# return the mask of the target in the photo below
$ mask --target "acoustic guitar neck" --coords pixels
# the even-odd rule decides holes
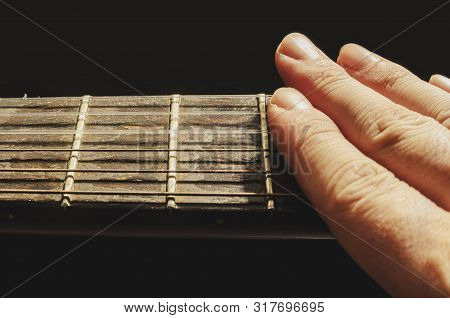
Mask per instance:
[[[97,97],[93,96],[44,98],[0,98],[0,205],[4,211],[11,206],[29,209],[45,207],[62,214],[87,208],[124,210],[134,207],[146,213],[172,213],[208,212],[248,214],[259,213],[271,216],[281,214],[297,214],[308,209],[308,204],[273,145],[267,121],[268,96],[264,94],[251,95],[197,95],[136,96]]]

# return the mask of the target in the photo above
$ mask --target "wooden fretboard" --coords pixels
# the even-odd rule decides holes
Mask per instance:
[[[184,95],[108,97],[9,98],[0,98],[0,233],[75,234],[104,234],[104,228],[111,235],[207,237],[282,238],[327,238],[331,237],[319,218],[309,206],[296,195],[302,193],[293,177],[288,174],[281,158],[272,145],[267,125],[266,110],[269,97],[263,94],[232,96],[188,96]]]
[[[24,99],[0,98],[0,202],[44,203],[64,207],[87,205],[126,205],[130,203],[145,203],[146,207],[156,209],[214,209],[275,210],[278,198],[291,196],[290,192],[275,190],[271,168],[271,149],[266,116],[267,95],[261,94],[236,96],[193,96],[175,95],[165,96],[97,97],[92,96]]]

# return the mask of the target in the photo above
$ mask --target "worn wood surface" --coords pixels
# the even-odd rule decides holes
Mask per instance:
[[[239,96],[181,96],[178,113],[176,170],[184,170],[192,172],[176,172],[176,192],[202,192],[205,196],[175,196],[177,207],[181,209],[194,205],[199,207],[218,206],[222,208],[241,206],[245,209],[252,207],[265,208],[267,197],[239,197],[211,196],[210,193],[266,193],[266,176],[262,173],[199,173],[194,170],[263,170],[262,151],[227,151],[231,148],[262,149],[261,118],[257,95]],[[156,96],[120,97],[90,97],[76,167],[81,170],[102,169],[116,170],[118,172],[73,172],[73,190],[78,191],[102,190],[164,192],[167,185],[168,151],[148,152],[141,149],[169,149],[169,140],[171,96]],[[82,97],[65,97],[61,98],[0,99],[0,148],[17,150],[12,152],[0,151],[0,168],[26,169],[31,168],[67,169],[70,152],[34,151],[24,151],[20,149],[71,148],[75,134],[80,132],[75,130],[81,104]],[[28,189],[63,190],[67,172],[19,172],[0,172],[0,189]],[[103,195],[70,194],[70,203],[74,206],[87,203],[104,205],[129,202],[140,203],[164,207],[167,196]],[[0,201],[46,202],[57,205],[61,202],[62,195],[56,194],[10,194],[0,193]],[[137,151],[107,152],[109,148],[122,149],[136,148]],[[160,170],[165,172],[119,172],[125,170]],[[106,150],[93,152],[82,151],[85,147]],[[216,151],[204,151],[213,147]]]

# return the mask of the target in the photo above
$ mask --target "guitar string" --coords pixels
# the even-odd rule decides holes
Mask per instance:
[[[30,189],[0,189],[0,194],[65,194],[88,195],[125,195],[142,196],[146,197],[151,196],[165,196],[170,195],[204,197],[265,197],[263,198],[272,197],[292,197],[293,193],[285,193],[281,192],[271,193],[249,192],[172,192],[160,191],[156,192],[152,191],[119,191],[97,190],[84,191],[82,190],[73,190],[69,191],[65,190],[52,190]]]
[[[62,117],[83,115],[92,116],[148,116],[152,115],[157,116],[169,116],[170,112],[124,112],[117,111],[115,112],[25,112],[21,113],[9,112],[0,112],[0,117],[26,117],[30,116],[37,117]],[[180,112],[179,115],[196,116],[223,115],[233,116],[240,115],[238,116],[247,115],[260,115],[266,113],[256,112],[247,112],[225,111],[216,111],[214,112],[211,111],[207,112]]]
[[[208,149],[204,148],[203,149],[191,148],[179,148],[175,149],[165,148],[164,149],[158,148],[83,148],[79,149],[69,148],[37,148],[0,148],[0,152],[67,152],[77,150],[75,151],[88,152],[168,152],[172,151],[185,152],[254,152],[269,151],[269,149],[263,148],[212,148]]]
[[[257,134],[266,133],[270,134],[270,132],[265,130],[252,130],[238,129],[232,130],[218,129],[214,130],[210,129],[201,129],[197,130],[193,129],[179,130],[174,131],[161,129],[162,130],[136,129],[102,129],[94,130],[96,129],[86,130],[72,130],[50,129],[46,130],[22,129],[17,130],[1,130],[0,135],[72,135],[78,133],[85,135],[108,134],[122,134],[126,135],[141,134],[169,135],[171,133],[175,133],[178,135],[208,135],[212,136],[217,135],[228,135],[251,134]]]
[[[190,95],[178,94],[188,101],[190,97],[192,99],[197,101],[206,98],[218,99],[225,98],[237,99],[246,98],[253,99],[258,97],[258,94],[217,95]],[[36,101],[57,100],[77,100],[81,97],[77,96],[64,96],[60,97],[27,97],[26,99],[20,98],[0,98],[0,102],[4,100],[25,102],[23,101]],[[112,96],[117,100],[131,100],[135,99],[142,100],[149,100],[153,99],[160,100],[166,99],[168,102],[173,95],[173,94],[169,95],[136,95]],[[91,100],[104,99],[111,99],[111,96],[90,96]],[[270,97],[273,95],[265,94],[266,97]]]
[[[222,173],[251,174],[262,174],[266,171],[256,170],[247,170],[217,169],[198,169],[194,170],[184,169],[175,170],[163,169],[101,169],[73,169],[51,168],[0,168],[0,172],[80,172],[97,173],[101,172],[108,173],[166,173],[170,172],[183,173]]]

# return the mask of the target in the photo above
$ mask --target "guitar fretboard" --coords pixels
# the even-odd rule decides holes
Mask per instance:
[[[277,205],[277,199],[290,196],[286,191],[276,191],[271,170],[271,145],[267,125],[266,108],[269,99],[265,94],[235,96],[196,96],[180,95],[158,96],[97,97],[92,96],[74,97],[15,99],[0,98],[0,202],[13,202],[42,203],[64,207],[88,205],[126,205],[130,203],[144,203],[148,208],[163,209],[219,209],[274,210]]]

